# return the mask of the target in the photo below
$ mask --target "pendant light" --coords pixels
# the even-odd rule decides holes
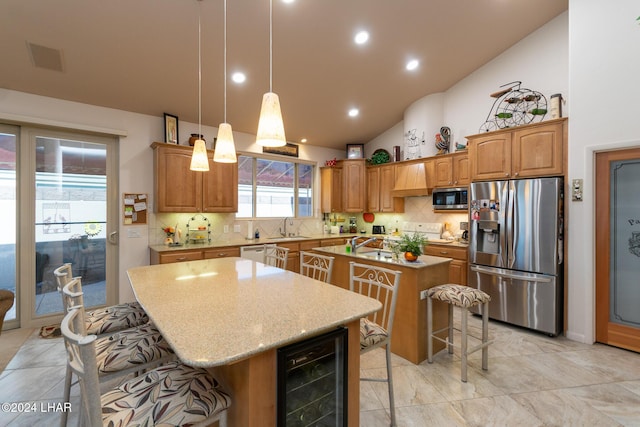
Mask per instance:
[[[231,125],[227,121],[227,0],[224,0],[224,10],[223,14],[224,18],[223,24],[224,40],[224,57],[223,61],[224,67],[224,122],[219,125],[217,138],[214,150],[214,161],[224,163],[236,163],[237,160]]]
[[[269,44],[269,73],[270,83],[269,92],[264,94],[260,114],[256,142],[259,145],[269,147],[278,147],[286,145],[286,141],[278,94],[272,93],[272,31],[273,23],[272,0],[270,0]]]
[[[201,4],[202,0],[198,0],[198,8],[199,6],[198,15],[198,132],[199,138],[195,141],[191,161],[190,170],[195,171],[209,171],[209,162],[205,142],[202,138],[201,125],[201,46]]]

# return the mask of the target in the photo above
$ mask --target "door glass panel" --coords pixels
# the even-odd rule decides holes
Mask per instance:
[[[611,162],[611,186],[610,237],[611,241],[610,298],[610,322],[635,327],[640,327],[640,293],[637,288],[640,275],[640,200],[638,196],[638,182],[640,182],[640,160],[624,160]]]
[[[0,211],[2,215],[3,231],[0,235],[0,278],[0,289],[8,290],[16,294],[16,233],[17,229],[16,214],[16,134],[12,132],[4,132],[0,128]],[[16,320],[16,301],[14,297],[14,303],[5,316],[4,321],[6,325]]]
[[[106,305],[106,283],[105,279],[107,199],[106,158],[106,146],[102,144],[45,137],[36,137],[35,212],[36,283],[35,314],[40,316],[63,311],[61,298],[57,291],[53,270],[64,263],[71,263],[74,275],[82,278],[85,306]]]

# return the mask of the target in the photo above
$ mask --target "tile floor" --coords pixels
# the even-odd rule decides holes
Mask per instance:
[[[589,345],[574,342],[561,337],[554,338],[491,321],[490,338],[496,340],[489,348],[489,371],[481,371],[480,351],[471,356],[467,383],[460,382],[460,360],[457,352],[452,355],[442,352],[438,353],[433,364],[423,363],[416,366],[399,357],[393,359],[397,422],[400,427],[425,426],[640,426],[640,354],[597,344]],[[61,401],[65,358],[62,339],[41,339],[35,330],[0,376],[0,402],[25,402],[48,403]],[[389,426],[386,383],[361,382],[361,427]],[[59,422],[59,414],[52,412],[39,412],[20,415],[0,412],[0,426],[50,425]],[[365,376],[385,376],[384,351],[377,351],[363,356],[361,368]],[[471,322],[473,335],[479,336],[480,318],[472,317]],[[72,391],[72,407],[77,409],[79,401],[78,389],[75,385]],[[77,425],[77,411],[70,415],[70,425]],[[0,355],[3,351],[4,333],[0,338]]]

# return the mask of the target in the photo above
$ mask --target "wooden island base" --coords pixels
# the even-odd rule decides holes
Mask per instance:
[[[427,359],[427,313],[426,300],[420,299],[420,292],[435,286],[449,282],[449,265],[452,259],[425,255],[419,257],[421,263],[412,265],[379,261],[344,253],[344,246],[331,246],[333,247],[313,248],[315,252],[335,257],[331,283],[349,290],[349,265],[350,261],[382,267],[402,272],[394,321],[392,342],[391,347],[392,352],[410,361],[415,364],[419,364]],[[434,300],[434,331],[443,328],[448,324],[447,304]],[[434,354],[445,347],[443,342],[434,339]],[[443,339],[446,335],[446,330],[437,335]]]

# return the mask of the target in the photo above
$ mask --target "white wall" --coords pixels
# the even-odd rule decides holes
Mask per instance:
[[[594,169],[594,152],[625,147],[640,146],[640,123],[637,104],[640,94],[638,79],[640,75],[640,56],[637,51],[640,44],[640,26],[636,19],[640,14],[640,9],[637,0],[619,0],[615,2],[605,2],[597,0],[569,0],[569,74],[571,107],[568,111],[569,121],[569,179],[584,178],[584,202],[567,202],[569,218],[569,322],[567,335],[573,339],[589,343],[595,341],[595,284]]]
[[[0,119],[52,125],[77,129],[91,130],[114,134],[125,135],[120,141],[119,159],[120,167],[120,193],[147,193],[153,207],[153,156],[150,144],[154,141],[163,141],[163,117],[156,117],[18,92],[0,88]],[[134,297],[126,275],[126,270],[134,266],[147,265],[149,261],[149,224],[155,224],[155,215],[151,213],[148,224],[144,226],[120,226],[119,265],[119,301],[133,301]],[[300,159],[317,161],[319,166],[324,165],[324,159],[344,158],[344,151],[301,145],[299,151]],[[233,132],[237,151],[254,152],[261,152],[261,148],[255,144],[255,136]],[[186,145],[191,133],[197,133],[198,125],[181,121],[179,125],[179,133],[181,144]],[[213,136],[217,134],[217,128],[203,126],[202,132],[210,147]],[[128,238],[127,233],[128,227],[137,227],[140,231],[141,238]],[[319,177],[316,181],[319,189]]]

